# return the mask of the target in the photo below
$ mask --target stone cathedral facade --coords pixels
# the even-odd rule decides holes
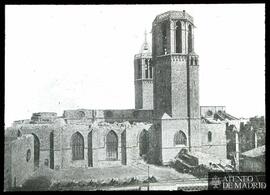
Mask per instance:
[[[224,106],[217,106],[200,107],[199,98],[199,57],[195,52],[194,31],[195,27],[193,18],[184,11],[169,11],[156,16],[152,24],[152,49],[145,38],[140,54],[134,56],[135,109],[123,110],[95,110],[87,109],[65,110],[61,117],[52,112],[33,113],[31,119],[16,121],[5,132],[5,171],[9,170],[10,181],[14,181],[17,173],[17,183],[23,180],[23,176],[18,176],[18,161],[22,162],[25,171],[31,172],[41,166],[46,166],[56,170],[74,167],[103,167],[123,165],[128,165],[143,159],[150,163],[166,165],[176,157],[183,150],[195,156],[201,163],[208,160],[207,156],[213,156],[211,159],[226,160],[227,156],[226,134],[228,130],[239,128],[240,123],[238,119],[226,113]],[[19,142],[21,147],[11,147]]]

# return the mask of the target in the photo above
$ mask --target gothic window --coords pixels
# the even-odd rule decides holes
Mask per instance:
[[[190,24],[188,27],[188,53],[192,52],[193,48],[192,47],[192,28]]]
[[[185,134],[183,133],[185,132],[179,131],[175,134],[174,139],[174,145],[187,145],[187,139]]]
[[[34,164],[35,168],[38,167],[39,167],[40,153],[40,143],[39,139],[36,134],[32,133],[32,134],[34,138],[34,153],[33,151],[34,155],[33,153],[34,157]]]
[[[136,62],[138,62],[137,77],[139,80],[141,77],[141,63],[140,59]]]
[[[162,33],[162,43],[163,49],[162,47],[163,51],[163,54],[167,54],[167,24],[168,23],[164,22],[161,27]]]
[[[208,134],[208,142],[211,142],[212,140],[212,132],[209,131]]]
[[[53,169],[54,169],[54,134],[53,130],[50,134],[50,168]]]
[[[106,154],[107,160],[117,160],[118,158],[118,139],[116,133],[114,131],[110,131],[107,135],[106,140]]]
[[[149,149],[149,134],[147,130],[146,132],[145,128],[140,134],[139,139],[139,154],[140,156],[145,155],[146,155]]]
[[[148,61],[149,63],[148,59],[145,59],[145,78],[148,78],[148,73],[149,71],[148,72],[149,66],[149,65]]]
[[[78,132],[76,132],[76,133],[72,135],[72,160],[83,160],[84,158],[84,140],[82,135]]]
[[[176,53],[182,53],[182,33],[181,22],[179,21],[177,21],[176,26]]]

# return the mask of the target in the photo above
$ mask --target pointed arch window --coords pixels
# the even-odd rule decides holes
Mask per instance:
[[[118,139],[116,133],[113,131],[111,131],[107,134],[106,139],[106,154],[107,160],[117,160],[118,158]]]
[[[167,23],[165,20],[164,24],[163,22],[161,27],[162,35],[162,43],[163,49],[162,47],[163,52],[162,50],[163,53],[161,54],[167,54]]]
[[[137,79],[140,79],[141,78],[142,66],[141,68],[142,64],[140,59],[138,59],[137,62],[137,68],[138,66],[137,73]]]
[[[192,39],[192,28],[190,24],[188,27],[188,53],[191,53],[193,50],[192,44],[193,46]]]
[[[149,63],[150,71],[150,78],[153,78],[153,68],[152,61],[153,60],[149,59]]]
[[[72,160],[83,160],[84,158],[84,140],[82,135],[78,132],[76,132],[76,133],[72,135]]]
[[[145,78],[148,78],[149,68],[149,59],[145,59]]]
[[[147,132],[144,128],[140,134],[139,139],[139,154],[140,156],[145,155],[148,153],[149,147],[149,135],[148,130]]]
[[[176,53],[182,53],[182,30],[181,23],[182,22],[178,21],[176,23],[176,32],[175,36],[176,34],[176,40],[175,38],[176,42]]]
[[[187,145],[187,139],[185,133],[181,131],[179,131],[175,134],[174,139],[174,145]]]

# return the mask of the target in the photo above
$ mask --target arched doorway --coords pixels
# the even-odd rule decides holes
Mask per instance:
[[[126,130],[124,130],[121,135],[121,149],[122,161],[122,165],[126,165],[127,164],[126,153]]]
[[[111,131],[107,134],[106,139],[106,154],[107,160],[117,160],[118,158],[118,139],[116,133],[113,131]]]
[[[36,134],[32,133],[32,134],[34,137],[34,165],[35,169],[39,167],[40,153],[40,143],[39,139]]]
[[[50,168],[53,169],[54,169],[54,134],[53,130],[50,134]]]
[[[92,144],[92,131],[90,131],[88,135],[88,165],[89,167],[93,167],[93,159]]]
[[[148,153],[149,147],[149,135],[148,130],[147,132],[144,128],[140,134],[139,141],[139,154],[140,156],[145,155]]]

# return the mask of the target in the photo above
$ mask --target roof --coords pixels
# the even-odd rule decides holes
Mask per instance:
[[[181,11],[170,10],[170,11],[165,12],[156,16],[155,21],[154,19],[153,24],[161,22],[170,18],[171,19],[180,19],[185,20],[183,19],[187,20],[193,24],[193,17],[186,12],[185,10]]]
[[[265,145],[258,147],[247,151],[241,154],[244,156],[249,157],[258,157],[264,155],[265,155]]]

